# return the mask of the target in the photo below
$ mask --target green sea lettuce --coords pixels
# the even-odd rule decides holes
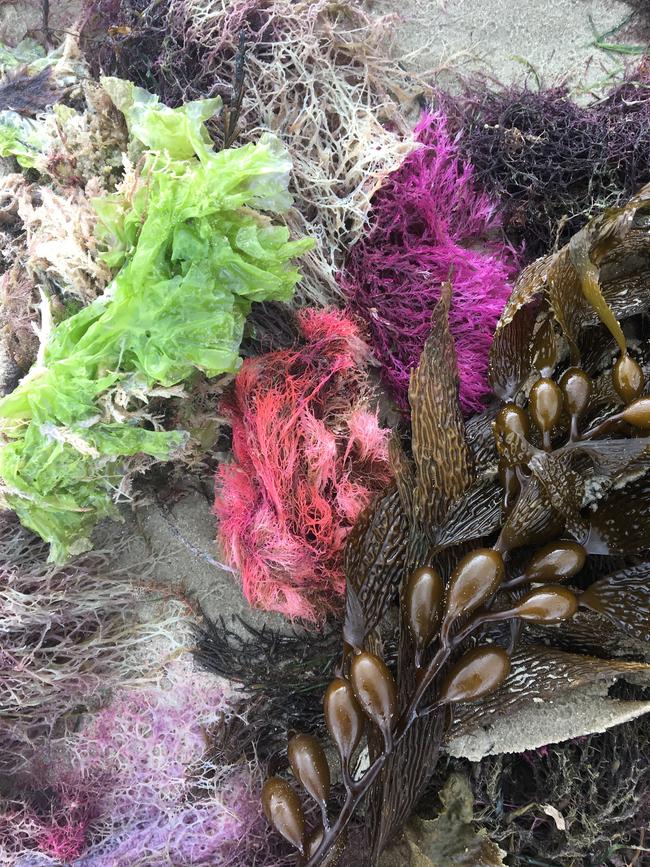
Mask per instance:
[[[0,451],[0,471],[4,498],[23,523],[51,544],[51,559],[58,562],[90,546],[90,532],[99,518],[116,515],[115,497],[124,477],[124,458],[140,454],[166,461],[184,444],[186,433],[158,429],[132,409],[138,394],[141,407],[153,389],[178,385],[198,370],[211,377],[236,370],[245,321],[254,300],[289,300],[300,275],[290,261],[313,245],[310,239],[290,241],[287,229],[258,212],[282,213],[292,204],[287,188],[291,163],[276,137],[266,134],[256,143],[217,152],[209,148],[204,123],[219,105],[213,99],[170,110],[140,89],[113,79],[104,84],[125,116],[131,134],[146,149],[137,189],[102,198],[95,203],[100,222],[98,233],[107,263],[118,272],[101,297],[52,329],[36,364],[12,394],[0,401],[0,427],[7,442]]]
[[[32,38],[25,38],[13,48],[5,43],[0,42],[0,74],[5,75],[10,71],[24,65],[30,68],[33,63],[35,67],[34,71],[39,71],[46,62],[46,52],[42,45]]]
[[[15,157],[22,168],[33,168],[38,167],[51,142],[51,137],[46,126],[42,121],[29,119],[12,110],[7,109],[0,111],[0,157]]]

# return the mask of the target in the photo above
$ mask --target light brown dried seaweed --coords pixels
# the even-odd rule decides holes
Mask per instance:
[[[59,297],[74,298],[86,305],[100,294],[110,280],[111,272],[105,263],[99,258],[95,230],[98,219],[86,192],[78,189],[72,189],[58,194],[44,185],[37,189],[27,187],[18,198],[18,214],[23,223],[26,239],[24,266],[35,282],[52,288]]]

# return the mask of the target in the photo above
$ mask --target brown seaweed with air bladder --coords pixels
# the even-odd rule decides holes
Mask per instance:
[[[322,822],[310,820],[297,840],[298,862],[309,867],[340,862],[347,826],[363,811],[367,840],[355,863],[373,864],[409,816],[434,771],[445,740],[468,717],[489,719],[536,699],[560,695],[608,675],[649,675],[647,663],[595,657],[577,643],[570,653],[562,640],[575,620],[596,647],[608,627],[650,645],[650,564],[645,561],[650,543],[650,435],[649,400],[645,393],[650,351],[643,320],[650,303],[650,189],[645,187],[635,199],[595,219],[562,250],[532,264],[522,273],[497,328],[491,359],[491,386],[501,402],[464,425],[458,406],[455,354],[446,319],[453,286],[446,286],[433,316],[431,334],[409,388],[413,423],[409,442],[393,438],[391,453],[396,482],[360,519],[349,540],[346,553],[347,602],[342,656],[334,679],[326,691],[325,718],[341,761],[342,797],[322,810]],[[305,814],[301,802],[283,788],[278,796],[294,827]],[[386,665],[385,652],[397,642],[397,664]],[[364,771],[355,759],[364,746],[369,754]],[[396,601],[401,599],[400,617],[390,616]]]

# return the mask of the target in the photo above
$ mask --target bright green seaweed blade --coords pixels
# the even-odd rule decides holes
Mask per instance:
[[[213,152],[204,124],[218,107],[218,101],[205,99],[171,110],[131,83],[110,79],[104,85],[126,117],[131,135],[147,150],[137,191],[127,200],[121,192],[98,200],[99,239],[104,245],[106,262],[119,269],[104,295],[54,328],[44,349],[40,367],[29,372],[13,393],[0,401],[0,428],[7,442],[0,451],[0,474],[3,497],[23,523],[51,544],[51,558],[59,562],[91,545],[90,536],[98,519],[117,516],[115,503],[123,480],[126,460],[140,454],[167,461],[185,443],[186,433],[145,428],[136,413],[117,420],[113,402],[116,390],[144,399],[152,388],[180,384],[198,370],[210,377],[237,370],[245,321],[253,301],[289,300],[300,276],[291,261],[313,245],[310,239],[291,241],[287,230],[256,211],[283,212],[292,204],[288,188],[290,161],[279,141],[269,134],[241,148]]]

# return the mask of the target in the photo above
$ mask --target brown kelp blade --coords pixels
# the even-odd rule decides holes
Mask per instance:
[[[406,453],[398,435],[394,432],[389,441],[389,460],[399,494],[403,512],[409,516],[413,514],[414,504],[415,478],[415,470],[413,462]]]
[[[450,548],[432,558],[432,548],[425,537],[436,538],[437,528],[444,524],[452,503],[457,503],[470,487],[473,477],[472,457],[465,436],[465,428],[458,404],[456,358],[452,339],[447,328],[450,289],[446,286],[432,317],[432,332],[424,348],[418,368],[413,372],[409,391],[412,413],[412,447],[416,470],[413,517],[405,557],[407,565],[400,580],[406,580],[412,569],[427,564],[447,575],[460,555],[452,556]],[[369,846],[372,862],[406,820],[426,787],[436,763],[445,725],[445,712],[436,712],[417,720],[390,756],[369,799]],[[401,634],[398,664],[400,695],[403,701],[415,678],[415,665],[412,642]],[[465,509],[457,517],[465,522],[470,520]],[[488,497],[491,512],[495,502]]]
[[[598,508],[590,516],[590,523],[586,539],[577,539],[590,554],[623,555],[645,554],[650,548],[650,509],[647,505],[650,501],[650,473],[629,483],[623,488],[617,488],[609,492],[605,498],[598,503]]]
[[[552,509],[561,517],[565,531],[577,537],[583,536],[588,525],[587,520],[580,514],[585,494],[587,480],[582,474],[572,468],[571,455],[554,452],[549,454],[541,453],[534,456],[528,465]]]
[[[412,409],[412,442],[414,466],[396,442],[391,449],[398,484],[372,505],[358,521],[348,539],[345,555],[346,579],[353,592],[349,592],[344,633],[347,642],[359,648],[363,639],[361,632],[370,633],[381,619],[394,596],[407,569],[407,548],[413,522],[432,531],[444,518],[450,504],[459,498],[471,483],[472,459],[465,438],[465,428],[458,402],[458,379],[454,346],[448,327],[448,317],[451,289],[447,284],[432,315],[432,332],[424,348],[419,365],[413,373],[409,392]],[[414,507],[407,512],[404,505]]]
[[[509,714],[517,708],[537,700],[551,699],[559,696],[564,692],[593,683],[622,676],[642,674],[650,677],[650,664],[617,660],[610,660],[561,651],[554,648],[537,645],[524,647],[512,655],[511,670],[500,690],[486,697],[480,704],[459,706],[450,732],[451,736],[481,724],[484,720]]]
[[[483,412],[473,416],[465,422],[465,437],[472,456],[476,476],[489,472],[496,466],[498,460],[492,428],[496,412],[496,407],[490,407]]]
[[[459,499],[453,502],[443,522],[439,525],[430,529],[429,538],[438,549],[486,537],[493,533],[501,525],[501,510],[503,491],[496,481],[488,477],[477,480]]]
[[[522,272],[497,326],[490,358],[490,381],[495,393],[504,400],[513,399],[523,388],[533,371],[536,348],[535,339],[541,322],[551,311],[569,347],[574,365],[582,356],[591,353],[594,329],[602,320],[621,350],[626,345],[619,323],[650,308],[650,188],[649,184],[622,207],[609,209],[594,219],[561,250],[535,262]]]
[[[559,454],[572,453],[578,458],[586,458],[589,462],[591,478],[597,477],[601,494],[605,483],[609,482],[608,487],[613,485],[620,487],[637,478],[650,469],[650,437],[640,437],[628,439],[623,438],[579,441],[567,444],[555,452]]]
[[[535,545],[544,544],[559,536],[564,528],[564,522],[562,516],[551,504],[542,484],[532,475],[523,486],[516,503],[503,524],[501,538],[503,545],[508,551],[526,545]]]
[[[376,859],[399,829],[405,824],[426,787],[437,764],[446,726],[446,715],[443,710],[432,714],[420,720],[412,727],[385,764],[377,784],[370,794],[368,833],[371,856],[370,863],[376,863]]]
[[[451,502],[458,498],[469,485],[472,469],[472,461],[465,437],[465,429],[458,401],[458,377],[454,345],[448,326],[448,314],[451,297],[451,286],[447,283],[443,288],[440,299],[433,312],[431,333],[425,344],[418,367],[413,371],[409,388],[412,424],[412,447],[416,468],[416,482],[414,494],[414,517],[423,527],[437,524],[443,519]]]
[[[379,623],[396,594],[406,566],[407,546],[409,534],[409,521],[401,506],[399,492],[394,486],[382,497],[375,501],[358,520],[347,541],[344,560],[347,587],[344,629],[344,640],[353,647],[361,647],[365,638]]]
[[[543,295],[544,275],[550,266],[552,258],[534,263],[524,270],[516,282],[514,289],[498,323],[490,353],[489,372],[490,385],[497,396],[505,401],[514,399],[531,373],[533,364],[533,334],[538,315],[543,309]]]
[[[650,643],[650,561],[618,571],[595,582],[581,595],[581,604],[585,604],[592,610],[605,616],[623,632],[638,640]]]

